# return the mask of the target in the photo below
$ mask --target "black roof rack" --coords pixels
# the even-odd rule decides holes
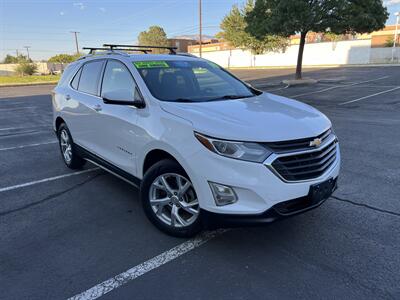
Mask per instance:
[[[149,52],[153,52],[152,51],[151,49],[143,49],[127,48],[112,48],[111,52],[112,50],[125,51],[137,51],[142,52],[146,54]]]
[[[81,49],[86,50],[90,50],[89,53],[89,54],[93,54],[96,50],[110,50],[110,48],[94,47],[84,47]]]
[[[83,47],[82,49],[86,50],[90,50],[89,53],[90,54],[94,54],[96,50],[109,51],[117,50],[122,51],[138,51],[142,52],[146,54],[149,52],[153,52],[152,51],[151,49],[145,49],[141,48],[139,49],[129,48],[123,49],[125,48],[106,47]]]
[[[170,52],[170,54],[176,54],[177,47],[163,46],[157,46],[139,45],[130,45],[112,44],[103,44],[104,47],[109,47],[110,51],[111,50],[118,48],[143,48],[150,49],[148,48],[159,49],[168,49]]]

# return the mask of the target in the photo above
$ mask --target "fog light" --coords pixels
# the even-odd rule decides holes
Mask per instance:
[[[222,206],[234,203],[238,200],[237,196],[233,189],[231,187],[217,183],[209,182],[214,198],[215,201],[217,206]]]

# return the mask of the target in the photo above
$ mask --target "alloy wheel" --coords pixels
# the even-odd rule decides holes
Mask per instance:
[[[175,173],[167,173],[159,176],[154,180],[150,187],[149,196],[150,205],[157,218],[167,225],[180,228],[189,226],[195,222],[199,215],[200,211],[199,203],[193,186],[189,180],[183,176]]]
[[[66,163],[70,163],[72,158],[72,148],[69,136],[66,130],[64,129],[63,129],[60,134],[60,143],[61,149],[64,159]]]

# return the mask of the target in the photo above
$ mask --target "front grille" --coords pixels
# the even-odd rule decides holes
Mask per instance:
[[[322,144],[332,133],[331,129],[328,129],[328,130],[315,137],[299,139],[287,141],[273,142],[264,143],[264,145],[274,152],[277,153],[281,153],[299,151],[303,150],[312,149],[314,148],[314,146],[310,146],[310,142],[317,138],[321,139]]]
[[[277,157],[272,163],[271,165],[276,172],[283,178],[288,181],[299,181],[313,179],[319,177],[333,165],[336,159],[337,153],[336,146],[337,142],[335,137],[328,145],[324,145],[323,149],[303,153]]]

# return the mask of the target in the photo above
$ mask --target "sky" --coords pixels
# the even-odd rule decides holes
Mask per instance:
[[[35,60],[45,59],[60,53],[76,53],[74,37],[71,31],[79,31],[78,38],[80,48],[84,46],[100,46],[104,43],[134,43],[141,31],[147,30],[149,26],[156,25],[163,27],[169,37],[198,33],[198,0],[106,0],[86,0],[0,0],[0,61],[8,54],[16,55],[17,48],[20,53],[26,54],[25,46],[29,46],[30,57]],[[246,0],[203,0],[203,35],[213,35],[219,31],[219,25],[222,19],[234,4],[242,5]],[[400,0],[388,0],[384,1],[391,15],[386,24],[395,24],[394,12],[400,11]]]

